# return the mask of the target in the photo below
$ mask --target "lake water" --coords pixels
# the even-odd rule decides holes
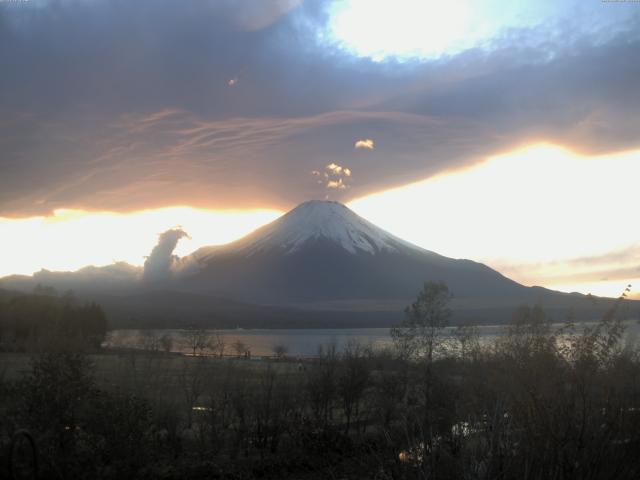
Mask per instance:
[[[224,355],[235,355],[234,343],[241,342],[253,356],[273,356],[275,346],[283,346],[289,356],[313,356],[317,354],[319,346],[326,347],[334,344],[339,352],[350,342],[355,341],[362,345],[383,348],[391,345],[390,328],[357,328],[355,329],[259,329],[237,330],[209,330],[205,331],[211,341],[219,337],[225,344]],[[193,350],[189,347],[188,334],[183,330],[115,330],[109,333],[105,347],[127,348],[162,349],[158,340],[164,335],[171,339],[171,350],[175,352],[189,353]],[[491,343],[503,333],[505,326],[482,326],[477,327],[481,343]],[[625,333],[625,342],[635,342],[640,334],[640,324],[635,321],[628,321]],[[450,328],[445,330],[445,336],[453,337],[454,328]]]

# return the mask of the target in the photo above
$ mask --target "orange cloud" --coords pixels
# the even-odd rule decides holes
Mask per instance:
[[[324,177],[327,181],[326,188],[331,189],[339,189],[341,190],[346,189],[350,186],[346,183],[346,179],[352,175],[351,169],[332,162],[325,167]],[[313,171],[312,174],[318,176],[322,175],[317,171]],[[318,183],[322,183],[320,180]]]
[[[341,166],[334,163],[333,163],[326,165],[326,168],[335,174],[339,175],[342,173],[343,169]]]
[[[356,149],[366,149],[373,150],[375,146],[374,140],[370,139],[362,139],[355,142],[354,147]]]
[[[337,179],[339,180],[330,180],[327,184],[327,188],[332,189],[346,189],[347,185],[344,183],[342,178]]]

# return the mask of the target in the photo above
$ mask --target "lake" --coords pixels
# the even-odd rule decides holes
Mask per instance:
[[[208,330],[204,331],[212,338],[219,336],[225,344],[225,355],[235,354],[234,344],[240,341],[253,356],[274,356],[274,347],[280,345],[285,348],[288,356],[313,356],[317,354],[319,346],[335,345],[339,352],[349,343],[354,341],[366,346],[381,348],[391,345],[390,328],[354,328],[350,329],[254,329]],[[171,339],[171,350],[175,352],[190,353],[190,349],[184,330],[171,329],[153,330],[123,330],[111,330],[104,344],[106,347],[160,349],[157,342],[164,334]],[[478,326],[478,331],[481,342],[486,344],[495,340],[504,332],[505,326]],[[640,324],[636,321],[628,321],[625,336],[625,342],[635,342],[640,334]],[[454,328],[446,328],[445,336],[453,337]]]

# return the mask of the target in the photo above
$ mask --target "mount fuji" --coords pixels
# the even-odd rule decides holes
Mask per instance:
[[[340,203],[327,201],[309,201],[300,205],[278,219],[233,243],[218,247],[205,247],[182,259],[178,266],[175,280],[180,287],[191,291],[212,292],[245,301],[273,304],[293,304],[354,300],[411,299],[426,280],[444,281],[457,298],[475,297],[490,298],[512,295],[527,289],[486,266],[472,261],[451,259],[413,245],[373,225]]]
[[[120,325],[152,324],[166,326],[189,322],[218,326],[304,326],[325,327],[348,326],[388,326],[401,318],[403,308],[414,298],[426,281],[441,281],[447,284],[453,296],[454,320],[470,320],[480,323],[501,323],[509,320],[515,308],[523,304],[540,303],[556,320],[562,320],[570,310],[576,319],[596,319],[612,300],[603,298],[597,306],[584,295],[560,293],[539,287],[525,287],[485,265],[470,260],[449,258],[411,244],[375,226],[340,203],[328,201],[311,201],[301,204],[275,221],[232,243],[202,248],[185,257],[177,258],[171,252],[184,232],[175,230],[168,232],[173,239],[170,247],[153,249],[152,257],[161,251],[160,268],[152,275],[144,268],[120,265],[99,268],[89,267],[76,272],[40,272],[31,277],[2,278],[2,287],[26,290],[39,283],[53,286],[59,290],[72,289],[82,296],[102,303]]]

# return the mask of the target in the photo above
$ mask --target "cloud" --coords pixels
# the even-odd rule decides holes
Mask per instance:
[[[636,243],[628,246],[598,255],[587,256],[570,259],[567,263],[574,267],[607,265],[633,262],[640,265],[640,243]]]
[[[333,190],[345,190],[351,186],[347,182],[352,174],[352,170],[333,162],[325,166],[325,171],[322,175],[319,171],[313,171],[312,174],[318,177],[323,176],[325,180],[319,180],[318,183],[323,184],[326,180],[325,188]]]
[[[334,163],[333,163],[326,165],[327,170],[328,170],[333,173],[333,174],[338,175],[342,174],[343,170],[343,167]]]
[[[493,262],[491,265],[507,276],[517,279],[527,284],[567,284],[576,283],[617,282],[624,283],[640,277],[640,244],[637,243],[597,255],[542,262],[513,264],[509,263]]]
[[[326,187],[329,189],[338,189],[340,190],[348,188],[346,187],[348,186],[344,183],[342,178],[340,178],[336,180],[329,180],[327,183]]]
[[[362,139],[355,142],[354,147],[356,149],[366,149],[373,150],[374,148],[374,141],[371,139]]]
[[[341,176],[343,175],[347,177],[351,176],[351,171],[349,168],[345,167],[339,165],[334,163],[331,163],[326,166],[326,169],[331,173],[329,174],[337,176]]]
[[[240,2],[232,0],[217,0],[218,8],[226,13],[237,27],[250,31],[256,31],[270,26],[284,15],[301,4],[303,0],[244,0]]]
[[[95,1],[89,2],[33,2],[15,9],[0,5],[0,45],[12,45],[1,49],[0,104],[0,215],[15,217],[46,214],[57,208],[123,211],[177,205],[212,208],[287,208],[317,195],[318,183],[309,181],[309,172],[324,164],[347,164],[359,177],[345,189],[333,189],[337,200],[346,201],[476,163],[491,155],[534,141],[548,141],[588,154],[640,148],[640,96],[633,95],[640,74],[640,19],[628,9],[601,5],[597,18],[566,6],[566,17],[527,30],[513,29],[479,49],[424,63],[386,64],[355,57],[317,40],[327,21],[325,2],[248,1],[192,2],[145,0],[122,2]],[[612,28],[596,30],[589,18],[605,19]],[[356,146],[373,138],[372,148]]]
[[[164,232],[159,235],[158,242],[151,252],[144,263],[143,278],[144,282],[152,282],[166,280],[170,277],[174,268],[179,262],[179,257],[172,254],[180,239],[185,237],[190,238],[186,232],[178,227]]]

